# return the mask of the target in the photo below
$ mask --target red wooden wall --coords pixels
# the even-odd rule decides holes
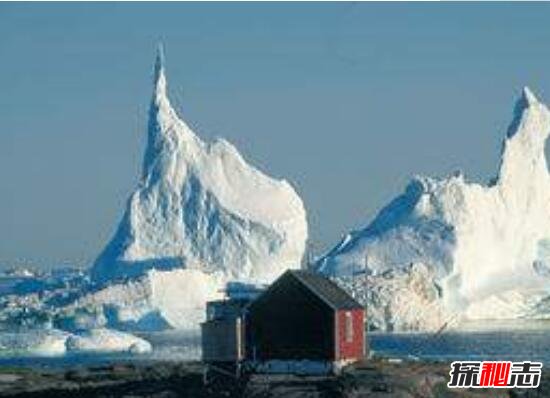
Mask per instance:
[[[337,320],[337,325],[338,331],[337,330],[338,341],[335,343],[338,344],[337,356],[336,360],[341,360],[362,359],[364,355],[364,309],[354,309],[352,310],[340,310],[336,312]],[[346,341],[346,312],[351,312],[352,323],[353,329],[353,333],[351,342]]]

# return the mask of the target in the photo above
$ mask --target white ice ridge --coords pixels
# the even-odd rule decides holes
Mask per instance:
[[[130,197],[123,217],[114,236],[94,264],[92,274],[95,280],[103,283],[116,279],[145,275],[147,270],[197,269],[207,274],[220,273],[228,279],[245,279],[257,281],[270,281],[287,268],[299,266],[304,251],[307,234],[306,215],[302,201],[288,182],[271,178],[247,163],[232,144],[220,138],[212,142],[203,142],[175,112],[168,99],[163,54],[159,49],[154,72],[154,90],[149,112],[147,144],[140,184]]]
[[[467,182],[460,173],[441,180],[417,176],[407,187],[404,193],[388,204],[366,228],[351,233],[339,244],[318,261],[317,269],[340,279],[365,300],[380,317],[371,320],[379,328],[422,329],[439,327],[445,319],[545,318],[550,316],[550,307],[544,304],[550,290],[550,181],[545,155],[545,143],[550,132],[550,114],[546,106],[538,101],[531,91],[525,88],[515,107],[513,119],[505,138],[498,176],[488,185]],[[365,269],[368,276],[361,279],[363,283],[350,285],[349,279],[353,271]],[[399,301],[398,296],[409,298]]]

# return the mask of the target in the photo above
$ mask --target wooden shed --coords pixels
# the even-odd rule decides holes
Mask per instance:
[[[329,279],[312,271],[300,270],[288,270],[247,307],[245,326],[247,347],[246,352],[247,359],[253,362],[280,361],[302,361],[306,360],[329,363],[344,363],[356,361],[364,357],[365,353],[364,318],[364,308],[346,292]]]
[[[214,364],[224,364],[230,367],[244,360],[245,345],[244,338],[244,328],[243,324],[245,309],[263,290],[264,288],[254,285],[236,282],[229,282],[224,291],[226,295],[226,299],[207,302],[206,308],[206,321],[201,324],[202,356],[203,360],[207,363]]]

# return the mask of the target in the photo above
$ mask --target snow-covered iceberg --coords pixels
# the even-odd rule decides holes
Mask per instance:
[[[62,356],[68,354],[110,353],[125,352],[136,354],[143,354],[151,352],[152,346],[148,341],[128,333],[105,328],[96,328],[88,330],[82,330],[74,333],[52,328],[46,329],[36,329],[20,330],[8,332],[4,331],[0,332],[0,358],[5,357],[51,357]]]
[[[550,181],[545,154],[545,143],[550,132],[550,112],[526,87],[517,103],[512,122],[506,134],[497,177],[487,185],[467,182],[460,173],[441,180],[425,177],[415,177],[403,193],[386,206],[366,228],[349,234],[315,264],[316,269],[337,279],[367,304],[371,326],[383,329],[435,329],[449,322],[458,325],[463,319],[526,318],[546,318],[550,316],[549,296],[550,286]]]
[[[49,357],[60,356],[66,354],[66,340],[70,334],[64,331],[53,329],[32,329],[30,330],[22,330],[7,332],[0,332],[0,357],[32,356]]]
[[[223,298],[221,291],[224,287],[225,276],[220,273],[208,274],[200,270],[192,269],[176,269],[168,271],[158,271],[153,269],[146,272],[143,276],[122,282],[107,284],[98,290],[93,290],[84,294],[69,305],[64,307],[60,312],[69,320],[65,324],[79,324],[86,323],[95,327],[104,325],[121,330],[157,331],[172,328],[191,330],[198,328],[200,322],[204,320],[206,301]]]
[[[142,354],[151,352],[152,348],[151,344],[142,338],[123,332],[104,328],[100,328],[83,331],[76,334],[72,334],[68,336],[65,343],[67,352],[72,353],[104,353],[127,352],[137,354]]]
[[[123,217],[114,236],[93,265],[92,274],[93,281],[106,287],[88,297],[88,301],[112,303],[116,320],[139,324],[158,324],[163,322],[176,327],[198,326],[198,321],[202,318],[205,301],[216,296],[227,281],[234,279],[268,283],[288,268],[300,266],[307,236],[306,215],[302,201],[288,182],[271,178],[245,162],[234,146],[221,138],[212,142],[203,142],[174,111],[168,98],[162,51],[158,52],[155,68],[153,96],[149,112],[148,137],[139,187],[131,194]],[[111,297],[129,289],[140,297],[127,305],[115,302]],[[128,285],[128,279],[136,279],[135,285]]]

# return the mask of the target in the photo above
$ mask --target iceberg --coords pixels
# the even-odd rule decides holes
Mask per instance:
[[[200,270],[190,269],[176,269],[169,271],[159,271],[151,269],[141,277],[118,283],[108,284],[99,290],[89,292],[61,311],[65,314],[77,314],[86,308],[88,313],[96,313],[98,318],[104,317],[106,321],[104,325],[121,330],[138,331],[158,331],[172,328],[189,330],[198,329],[199,324],[203,321],[206,302],[212,300],[222,298],[225,277],[222,273],[208,274]]]
[[[550,283],[550,182],[545,154],[545,143],[550,132],[550,112],[526,87],[515,106],[513,119],[506,133],[497,177],[487,184],[468,182],[460,172],[442,180],[419,176],[413,179],[403,193],[384,207],[366,228],[349,233],[342,241],[316,262],[315,269],[333,277],[364,301],[368,308],[371,327],[388,330],[415,330],[436,329],[449,324],[459,328],[463,320],[487,319],[548,318],[550,314],[548,303]]]
[[[68,353],[106,353],[127,352],[135,354],[142,354],[151,352],[152,348],[151,344],[145,340],[130,334],[119,331],[101,328],[84,331],[80,333],[68,336],[66,342],[66,348]]]
[[[28,356],[31,357],[52,357],[61,356],[66,353],[66,349],[65,342],[70,333],[55,329],[36,329],[34,330],[24,330],[0,333],[0,357]]]
[[[139,186],[130,196],[123,216],[114,236],[94,263],[91,274],[94,283],[100,287],[80,301],[108,304],[110,319],[117,324],[149,329],[160,327],[197,328],[204,315],[205,301],[218,297],[226,282],[236,280],[264,283],[272,281],[286,269],[300,267],[307,237],[306,213],[301,199],[288,181],[271,178],[247,163],[233,145],[222,139],[206,142],[199,138],[175,112],[168,98],[163,53],[159,48],[154,71],[154,90],[149,112],[147,143]]]
[[[143,339],[128,333],[105,328],[96,328],[72,333],[57,329],[33,329],[4,332],[0,332],[0,357],[56,357],[68,354],[110,353],[125,352],[136,354],[149,353],[152,349],[151,344]]]
[[[247,163],[234,146],[222,139],[206,142],[199,138],[175,112],[168,97],[163,54],[160,48],[154,67],[154,88],[149,110],[146,147],[139,184],[128,199],[126,209],[113,237],[95,261],[89,273],[68,269],[38,275],[27,273],[2,275],[0,323],[7,332],[0,337],[7,339],[5,352],[16,350],[33,353],[38,352],[122,351],[143,352],[150,350],[148,344],[126,331],[157,331],[171,328],[197,330],[205,315],[206,301],[222,298],[227,282],[235,280],[254,284],[268,283],[287,269],[300,266],[307,236],[306,214],[302,201],[289,182],[270,177]]]

